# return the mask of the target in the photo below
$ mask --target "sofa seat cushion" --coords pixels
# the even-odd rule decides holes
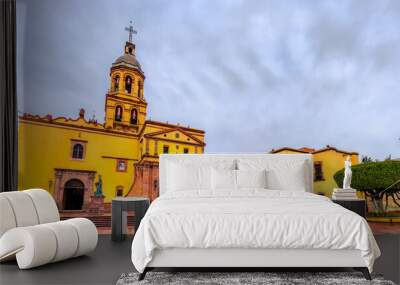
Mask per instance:
[[[96,227],[90,220],[83,218],[77,218],[68,220],[51,223],[25,227],[19,227],[8,230],[0,239],[0,261],[9,260],[15,256],[20,269],[27,269],[62,260],[86,254],[95,249],[98,241],[98,235]]]

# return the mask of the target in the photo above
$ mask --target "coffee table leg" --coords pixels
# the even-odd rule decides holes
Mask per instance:
[[[122,231],[122,207],[121,203],[117,203],[113,201],[112,204],[112,241],[121,241],[123,240]]]
[[[128,223],[127,218],[128,220],[128,211],[124,210],[122,212],[122,220],[121,224],[122,228],[122,238],[125,239],[125,238],[128,233],[128,229],[127,227]]]

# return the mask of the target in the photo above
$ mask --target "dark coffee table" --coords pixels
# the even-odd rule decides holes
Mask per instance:
[[[113,241],[122,241],[125,239],[127,232],[127,211],[134,211],[134,221],[135,233],[138,228],[140,223],[146,212],[149,206],[150,202],[148,198],[142,197],[117,197],[112,200],[112,233],[111,237]]]
[[[364,218],[366,218],[366,201],[362,199],[346,200],[340,200],[332,199],[333,202],[340,205],[345,208],[354,212],[358,214]]]

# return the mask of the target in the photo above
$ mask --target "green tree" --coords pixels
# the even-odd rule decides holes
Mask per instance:
[[[373,161],[373,159],[371,157],[367,156],[362,156],[361,162],[364,163],[374,162]]]
[[[400,161],[392,160],[386,160],[388,161],[376,162],[371,162],[359,164],[352,167],[352,187],[365,193],[366,198],[370,198],[373,203],[375,210],[379,215],[383,215],[387,211],[388,203],[388,199],[391,197],[396,205],[400,206]],[[344,175],[344,168],[334,174],[334,179],[339,187],[342,187]]]
[[[391,154],[389,154],[385,159],[385,161],[392,160]]]

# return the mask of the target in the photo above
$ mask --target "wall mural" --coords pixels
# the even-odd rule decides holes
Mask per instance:
[[[60,211],[79,211],[100,215],[110,210],[110,201],[117,196],[145,196],[153,200],[158,196],[158,162],[160,153],[203,153],[205,147],[204,130],[156,121],[147,119],[147,104],[144,92],[145,75],[135,54],[136,45],[132,42],[133,27],[131,24],[127,29],[129,33],[129,40],[125,43],[124,52],[111,64],[109,80],[110,86],[105,99],[105,120],[102,124],[95,120],[86,118],[84,109],[80,109],[78,118],[53,117],[52,115],[41,116],[24,113],[20,118],[19,125],[20,137],[19,141],[20,157],[19,171],[20,175],[20,189],[35,187],[41,187],[49,190],[55,197]],[[41,145],[48,145],[46,152],[52,154],[48,156],[41,155]],[[48,141],[55,142],[49,145]]]
[[[193,33],[185,33],[191,39],[189,47],[194,49],[199,48],[211,58],[207,72],[197,68],[199,62],[182,54],[183,73],[172,75],[183,79],[167,83],[170,93],[172,84],[181,84],[186,96],[191,88],[184,88],[192,75],[197,81],[191,85],[201,85],[201,94],[192,93],[194,109],[187,112],[180,108],[182,123],[173,124],[150,119],[148,110],[149,104],[146,96],[145,73],[136,54],[137,47],[133,40],[136,31],[131,23],[126,29],[128,41],[120,44],[121,54],[109,59],[109,71],[102,77],[107,83],[104,98],[97,94],[93,98],[95,108],[104,110],[104,120],[98,121],[87,107],[79,109],[76,116],[39,115],[34,112],[20,112],[19,123],[19,189],[43,188],[52,193],[63,216],[86,215],[109,215],[111,201],[114,197],[145,196],[152,201],[159,196],[159,157],[161,153],[247,152],[261,152],[279,154],[311,154],[314,161],[314,192],[329,197],[342,182],[344,161],[348,159],[353,168],[353,187],[357,189],[358,197],[367,199],[370,216],[391,218],[400,216],[400,166],[398,157],[388,157],[382,162],[359,154],[377,148],[375,155],[381,157],[389,145],[391,150],[398,148],[398,140],[383,147],[372,146],[388,139],[367,140],[369,128],[393,125],[384,122],[383,116],[375,116],[373,122],[367,120],[369,116],[365,110],[362,115],[356,113],[362,106],[348,104],[355,101],[352,94],[364,93],[358,89],[349,95],[342,89],[331,94],[320,86],[336,85],[337,75],[324,70],[321,74],[336,78],[317,78],[318,72],[312,64],[304,64],[304,70],[295,70],[296,62],[274,62],[278,59],[291,57],[268,49],[269,62],[259,62],[264,55],[256,48],[257,44],[268,46],[274,42],[273,38],[261,39],[257,36],[257,41],[252,43],[248,34],[242,34],[243,40],[237,41],[237,34],[231,36],[235,45],[225,46],[224,42],[213,38],[215,42],[193,40]],[[234,61],[224,61],[225,51],[227,59],[236,47],[240,52],[240,57],[236,56],[240,71],[235,70]],[[201,124],[194,127],[183,125],[190,116],[196,117]],[[382,86],[393,86],[388,83],[367,90],[379,90],[382,95],[391,96],[388,90],[380,90]],[[340,85],[348,86],[355,81],[361,81],[350,76],[351,82],[340,81]],[[215,49],[204,51],[204,44],[213,44]],[[299,55],[290,59],[294,61],[300,59],[306,61],[307,57]],[[390,97],[381,101],[394,102],[400,97]],[[214,116],[208,120],[207,108],[213,111]],[[322,57],[317,66],[328,66]],[[158,100],[158,112],[166,101]],[[290,82],[288,74],[293,75],[296,83]],[[221,25],[224,31],[237,31]],[[296,51],[280,51],[294,54],[299,51],[296,44]],[[290,47],[291,42],[277,41]],[[359,136],[361,141],[349,143]],[[176,95],[172,101],[176,102],[180,97]],[[389,133],[392,137],[396,130],[392,129]],[[155,44],[149,40],[146,47]],[[372,137],[378,131],[371,129]],[[363,84],[358,84],[356,88],[363,88]],[[306,147],[294,147],[305,143]],[[245,63],[252,67],[246,69]],[[174,56],[181,56],[178,51]],[[309,87],[306,82],[313,82]],[[212,37],[213,32],[207,31]]]

